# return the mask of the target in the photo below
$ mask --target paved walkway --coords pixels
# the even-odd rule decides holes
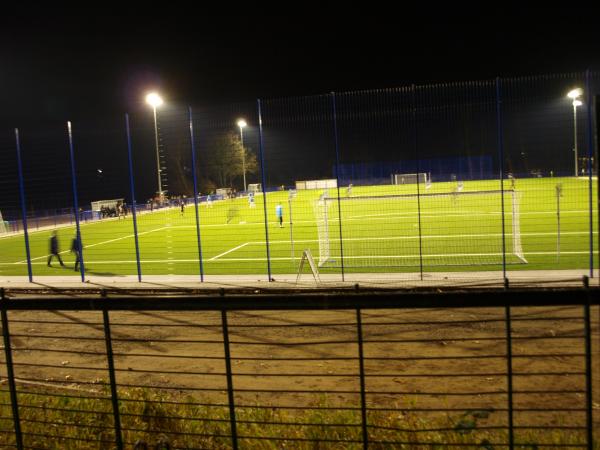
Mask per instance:
[[[75,289],[73,290],[106,288],[110,289],[177,290],[199,289],[203,290],[253,288],[278,290],[350,288],[357,284],[362,288],[368,289],[379,288],[411,289],[426,288],[502,288],[504,283],[501,271],[480,271],[478,272],[440,272],[424,273],[422,279],[419,273],[380,273],[346,274],[343,281],[341,275],[321,275],[318,283],[311,274],[303,274],[297,283],[297,274],[276,274],[270,283],[266,275],[206,275],[202,283],[198,275],[146,275],[140,283],[135,275],[119,276],[105,276],[89,275],[83,284],[78,275],[66,276],[36,276],[31,284],[25,276],[10,276],[0,277],[0,287],[20,290]],[[506,272],[510,287],[570,287],[583,286],[583,277],[589,274],[589,270],[578,270],[516,271]],[[600,286],[599,274],[597,270],[589,281],[591,286]]]

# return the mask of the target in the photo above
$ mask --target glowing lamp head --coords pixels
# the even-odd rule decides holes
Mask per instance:
[[[583,92],[581,88],[577,88],[568,92],[567,97],[568,97],[575,100],[583,94]]]
[[[247,126],[247,124],[245,120],[243,119],[239,119],[241,120],[238,120],[237,124],[239,128],[243,128]]]
[[[149,93],[146,97],[146,101],[151,107],[155,108],[163,104],[163,100],[162,99],[157,93],[153,92]]]
[[[572,103],[574,107],[577,107],[582,105],[582,102],[579,100],[573,100],[573,103]]]

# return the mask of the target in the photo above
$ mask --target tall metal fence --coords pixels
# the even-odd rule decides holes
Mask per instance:
[[[80,277],[107,276],[192,275],[199,280],[219,276],[274,279],[296,274],[312,256],[323,279],[344,281],[376,278],[376,274],[387,274],[389,279],[500,279],[529,274],[533,278],[596,276],[598,265],[598,193],[595,100],[599,91],[599,74],[588,72],[338,93],[216,106],[190,107],[172,102],[113,118],[86,117],[68,122],[29,124],[0,133],[0,214],[0,276],[76,275]],[[52,260],[48,242],[52,231],[56,230],[59,248]]]
[[[598,289],[590,287],[564,290],[426,293],[353,293],[255,296],[147,297],[112,294],[43,298],[3,294],[0,303],[4,347],[0,364],[0,440],[2,448],[186,448],[426,448],[433,447],[504,448],[599,448],[599,392]]]

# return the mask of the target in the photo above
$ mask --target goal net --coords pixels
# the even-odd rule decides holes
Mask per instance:
[[[392,184],[396,185],[411,184],[417,184],[417,182],[423,184],[429,184],[430,180],[429,174],[425,173],[408,173],[406,174],[392,174],[391,179]]]
[[[449,193],[393,195],[330,198],[324,195],[313,204],[318,238],[318,267],[340,267],[342,255],[345,267],[419,267],[421,263],[425,266],[462,266],[497,265],[502,264],[504,251],[507,264],[527,264],[522,248],[520,225],[520,193],[514,190],[498,191],[455,192]],[[502,205],[504,197],[504,230],[502,218]]]

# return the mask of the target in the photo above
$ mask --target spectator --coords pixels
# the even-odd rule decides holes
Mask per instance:
[[[56,230],[53,230],[50,237],[49,246],[50,254],[48,258],[47,265],[51,268],[51,262],[53,257],[57,257],[61,266],[64,267],[65,265],[62,260],[59,253],[59,243],[57,234]]]

